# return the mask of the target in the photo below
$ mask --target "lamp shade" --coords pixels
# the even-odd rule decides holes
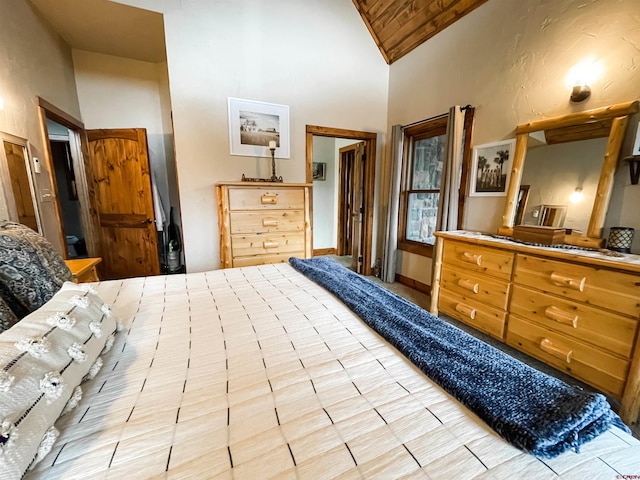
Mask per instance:
[[[611,227],[607,243],[607,248],[610,250],[626,253],[630,253],[634,234],[634,228],[628,227]]]

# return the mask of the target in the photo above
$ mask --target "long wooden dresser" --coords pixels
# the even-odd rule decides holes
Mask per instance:
[[[625,423],[636,423],[640,409],[640,255],[611,256],[595,251],[532,246],[477,233],[459,231],[438,233],[432,290],[431,313],[441,312],[468,324],[572,376],[621,401],[619,414]]]
[[[292,256],[307,258],[312,255],[310,207],[311,184],[292,184],[261,182],[225,182],[216,184],[218,208],[218,221],[220,236],[220,258],[221,268],[239,267],[272,263],[285,262]]]

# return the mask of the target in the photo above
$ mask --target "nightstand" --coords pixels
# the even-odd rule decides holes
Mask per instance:
[[[94,258],[88,258],[65,260],[65,261],[73,276],[73,281],[76,283],[95,282],[100,281],[95,266],[103,260],[99,257]]]

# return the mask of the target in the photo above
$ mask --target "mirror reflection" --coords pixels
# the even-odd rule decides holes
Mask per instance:
[[[594,203],[596,192],[608,141],[607,137],[548,145],[537,140],[531,134],[521,181],[520,211],[516,218],[516,224],[554,226],[568,229],[577,234],[586,233]]]
[[[2,142],[2,151],[4,159],[0,174],[2,186],[5,196],[7,218],[23,224],[39,232],[36,207],[34,199],[33,187],[30,177],[29,158],[26,146],[26,141],[0,132],[0,138]]]

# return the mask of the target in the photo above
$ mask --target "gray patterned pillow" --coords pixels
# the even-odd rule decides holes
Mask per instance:
[[[72,279],[71,273],[62,258],[48,241],[36,232],[23,225],[7,221],[0,221],[0,295],[19,320],[41,306],[53,296],[60,288],[64,282]]]
[[[18,321],[18,319],[15,315],[11,309],[4,300],[0,296],[0,333],[8,329]]]

